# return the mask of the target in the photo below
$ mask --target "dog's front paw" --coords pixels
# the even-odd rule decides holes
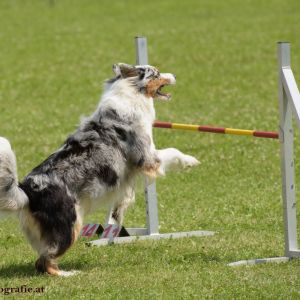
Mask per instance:
[[[182,167],[185,168],[183,169],[188,168],[199,165],[200,163],[195,157],[188,155],[184,155],[184,156],[181,161]]]

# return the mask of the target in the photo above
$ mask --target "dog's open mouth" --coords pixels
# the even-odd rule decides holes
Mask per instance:
[[[175,85],[176,83],[176,76],[170,73],[161,73],[160,85],[156,92],[155,98],[161,100],[167,101],[171,99],[171,95],[172,94],[163,92],[162,89],[166,86],[171,85]]]
[[[167,101],[171,99],[171,94],[169,93],[163,93],[162,90],[165,86],[166,85],[161,85],[163,86],[160,86],[156,92],[156,94],[155,98],[160,100],[164,100]]]

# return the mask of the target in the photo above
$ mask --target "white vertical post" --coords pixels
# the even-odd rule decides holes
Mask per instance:
[[[285,230],[285,254],[288,258],[292,256],[292,252],[298,250],[297,239],[296,203],[294,171],[294,139],[292,123],[292,104],[288,99],[283,83],[283,69],[290,68],[290,44],[286,42],[278,42],[278,62],[279,84],[279,100],[280,122],[280,132],[281,154],[282,189],[283,207]]]
[[[147,221],[147,226],[148,234],[150,235],[159,233],[158,211],[157,204],[156,184],[155,181],[149,185],[146,179],[145,186],[146,211]],[[136,63],[139,65],[144,65],[148,64],[147,40],[145,37],[144,37],[135,37],[136,51]]]
[[[136,64],[139,65],[147,65],[148,63],[148,56],[147,43],[147,39],[144,37],[135,37],[136,53]]]

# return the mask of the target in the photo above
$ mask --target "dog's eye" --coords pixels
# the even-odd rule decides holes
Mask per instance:
[[[140,81],[141,80],[145,77],[145,70],[143,69],[138,69],[139,77]]]

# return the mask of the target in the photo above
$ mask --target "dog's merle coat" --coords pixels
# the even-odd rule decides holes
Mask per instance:
[[[119,185],[123,177],[129,176],[144,165],[146,161],[151,160],[147,151],[150,145],[150,139],[140,135],[135,128],[133,120],[122,120],[115,110],[110,109],[87,121],[67,139],[62,148],[53,154],[26,176],[20,187],[27,195],[29,199],[29,209],[41,225],[42,233],[58,250],[58,255],[63,253],[72,244],[72,229],[76,219],[75,205],[81,197],[88,196],[90,186],[98,182],[99,188],[97,197],[103,194]],[[122,169],[126,169],[125,175],[120,173]]]

